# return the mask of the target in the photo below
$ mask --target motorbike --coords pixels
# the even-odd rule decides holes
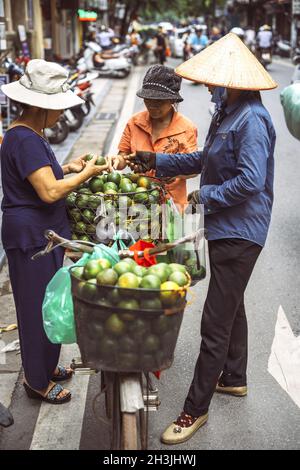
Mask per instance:
[[[51,144],[59,144],[63,142],[68,136],[70,130],[64,113],[60,117],[58,122],[51,128],[45,128],[44,131],[45,136]]]
[[[292,60],[292,61],[295,66],[295,67],[291,81],[291,84],[300,82],[300,48],[296,48],[293,53]]]
[[[258,54],[258,58],[261,63],[265,69],[272,63],[271,49],[269,48],[259,48]]]
[[[77,63],[77,67],[80,72],[94,71],[98,71],[98,77],[123,78],[127,77],[131,70],[131,62],[127,58],[120,55],[116,57],[112,56],[114,58],[101,58],[101,48],[96,42],[90,41],[86,45],[83,55],[83,57],[79,59]],[[105,57],[110,57],[107,53]]]
[[[274,52],[275,54],[280,56],[281,57],[290,57],[292,52],[292,47],[289,41],[279,39],[275,44]]]

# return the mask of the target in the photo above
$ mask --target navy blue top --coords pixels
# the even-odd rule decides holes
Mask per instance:
[[[205,223],[208,233],[208,239],[213,240],[225,238],[238,238],[250,240],[264,247],[270,222],[273,198],[274,161],[275,131],[269,114],[259,100],[250,98],[250,94],[243,94],[237,102],[226,107],[220,122],[216,119],[211,126],[208,133],[203,151],[186,154],[156,154],[157,176],[175,176],[181,174],[201,173],[200,192],[200,201],[204,205]]]
[[[2,241],[5,249],[19,248],[23,249],[42,246],[46,244],[43,232],[47,229],[52,229],[66,238],[71,237],[64,199],[50,204],[41,200],[27,178],[34,170],[50,165],[57,180],[64,178],[63,171],[56,158],[48,142],[32,130],[24,126],[17,126],[7,131],[1,146],[1,171],[3,191],[4,196],[2,202],[3,217],[2,226]]]

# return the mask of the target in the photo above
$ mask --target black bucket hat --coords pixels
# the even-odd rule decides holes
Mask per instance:
[[[174,69],[161,65],[155,65],[149,68],[143,80],[143,85],[141,89],[136,93],[137,96],[144,99],[171,100],[175,102],[180,102],[184,100],[179,94],[182,78],[175,74]]]

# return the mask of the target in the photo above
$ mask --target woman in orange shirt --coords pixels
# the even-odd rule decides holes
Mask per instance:
[[[128,122],[121,138],[119,145],[119,156],[114,165],[114,169],[124,169],[126,165],[125,161],[121,156],[140,151],[144,151],[166,153],[180,153],[193,152],[197,150],[197,130],[194,124],[187,118],[177,111],[175,104],[184,100],[179,93],[182,79],[176,75],[173,69],[162,65],[153,65],[147,72],[144,78],[142,88],[137,92],[137,96],[144,99],[146,110],[135,114]],[[166,185],[166,189],[170,194],[180,211],[184,211],[184,205],[187,204],[187,196],[186,179],[193,177],[194,175],[188,176],[180,176],[173,179],[171,183]],[[154,176],[155,172],[153,171],[146,174]]]

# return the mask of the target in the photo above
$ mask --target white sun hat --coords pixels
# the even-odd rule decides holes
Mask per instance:
[[[185,62],[175,69],[176,73],[183,78],[210,85],[243,90],[269,90],[277,87],[277,84],[252,53],[236,34],[232,33],[228,34]]]
[[[60,110],[83,104],[85,102],[69,89],[68,78],[68,71],[58,64],[53,62],[48,62],[41,59],[34,59],[28,62],[24,75],[17,81],[1,86],[1,89],[6,96],[15,101],[40,108],[52,110]]]

